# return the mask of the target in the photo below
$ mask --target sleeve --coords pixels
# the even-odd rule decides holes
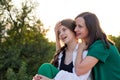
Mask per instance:
[[[109,52],[107,48],[105,48],[104,44],[101,42],[97,43],[96,43],[91,46],[88,50],[88,52],[87,56],[92,56],[96,58],[100,61],[104,63],[105,63],[105,62],[109,55]]]

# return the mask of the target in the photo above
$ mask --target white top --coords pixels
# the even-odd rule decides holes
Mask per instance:
[[[54,79],[57,80],[92,80],[91,74],[91,70],[90,69],[88,73],[87,71],[87,73],[83,75],[77,76],[75,72],[75,67],[73,67],[73,72],[73,73],[68,72],[63,70],[60,70],[57,74]],[[73,66],[75,65],[76,55],[77,57],[78,44],[77,44],[73,52]],[[59,62],[58,68],[58,70],[61,62],[61,59],[63,55],[62,52],[61,52],[58,58],[59,58],[58,64]],[[83,58],[83,60],[86,56],[88,51],[86,51],[88,50],[84,51],[82,56]]]

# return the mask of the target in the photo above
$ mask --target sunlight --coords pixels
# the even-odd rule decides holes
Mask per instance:
[[[36,8],[35,15],[38,16],[38,17],[42,22],[43,23],[45,28],[50,28],[50,30],[47,34],[47,38],[51,41],[55,41],[54,28],[55,24],[59,21],[65,18],[70,18],[74,19],[78,14],[85,11],[89,11],[95,13],[98,17],[100,21],[101,26],[106,33],[106,34],[110,35],[110,34],[114,36],[120,35],[120,29],[119,25],[120,26],[119,22],[120,16],[120,11],[118,11],[120,6],[118,1],[120,0],[33,0],[39,3],[38,7]],[[17,3],[17,2],[15,4],[19,5]],[[13,0],[15,1],[17,0]]]
[[[120,26],[119,22],[120,16],[120,12],[118,11],[120,6],[118,1],[120,0],[113,1],[115,0],[98,0],[100,1],[96,0],[40,0],[39,3],[40,4],[38,8],[37,7],[37,12],[41,20],[46,27],[50,26],[50,30],[47,34],[47,38],[51,41],[55,41],[54,28],[54,27],[57,22],[57,21],[61,20],[65,18],[70,18],[74,19],[76,15],[77,16],[80,13],[86,11],[94,12],[98,17],[100,21],[101,26],[106,33],[107,35],[111,35],[110,34],[114,36],[120,35],[120,29],[119,25]]]

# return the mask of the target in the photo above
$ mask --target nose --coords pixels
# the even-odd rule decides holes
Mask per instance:
[[[76,33],[78,30],[78,26],[76,26],[74,30]]]

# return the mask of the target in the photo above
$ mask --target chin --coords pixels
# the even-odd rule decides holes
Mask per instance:
[[[78,36],[76,37],[79,39],[82,37]]]

